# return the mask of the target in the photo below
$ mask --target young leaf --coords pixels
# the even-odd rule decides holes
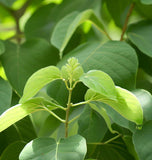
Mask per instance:
[[[130,41],[141,51],[145,54],[150,57],[152,57],[152,36],[151,38],[152,30],[152,22],[150,21],[140,21],[140,22],[130,25],[127,32],[127,35]]]
[[[117,94],[113,80],[111,79],[109,75],[101,71],[97,70],[92,70],[84,74],[80,77],[80,80],[88,87],[95,92],[96,92],[104,96],[106,96],[110,99],[114,99],[115,101]]]
[[[85,155],[87,150],[86,146],[86,142],[84,138],[79,135],[74,135],[76,136],[69,137],[65,139],[60,139],[57,143],[54,139],[50,138],[38,138],[28,143],[22,151],[19,157],[20,160],[33,160],[38,159],[48,160],[52,159],[53,160],[84,160]]]
[[[143,112],[139,102],[135,96],[130,92],[126,90],[119,87],[116,87],[117,93],[117,99],[115,100],[111,100],[111,99],[100,94],[93,92],[95,91],[90,90],[86,93],[85,98],[87,100],[95,101],[99,101],[108,104],[110,106],[120,114],[127,119],[131,121],[136,123],[137,125],[141,125],[143,121]]]
[[[102,23],[96,16],[93,11],[93,10],[90,9],[82,12],[74,12],[68,15],[58,22],[55,28],[51,38],[51,42],[55,47],[59,49],[60,53],[60,57],[62,57],[63,52],[70,39],[75,31],[79,25],[88,20],[92,22],[97,28],[103,32],[105,32],[104,29],[104,27]]]
[[[54,66],[48,66],[50,67],[46,67],[39,70],[32,75],[28,80],[26,84],[24,89],[22,98],[21,98],[19,103],[23,103],[28,100],[28,99],[33,97],[37,92],[47,84],[57,79],[60,79],[61,77],[61,76],[60,72],[58,68]]]
[[[43,98],[33,98],[35,99],[30,99],[30,100],[22,104],[18,104],[18,105],[12,107],[4,112],[0,117],[0,132],[4,130],[16,122],[20,120],[26,116],[30,114],[39,110],[43,110],[43,105],[49,105],[46,107],[50,110],[56,109],[58,107],[55,104],[47,101],[43,100]]]

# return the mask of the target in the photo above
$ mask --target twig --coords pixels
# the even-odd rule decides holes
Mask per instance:
[[[131,15],[135,5],[136,4],[132,3],[128,12],[125,22],[123,27],[121,36],[120,41],[123,41],[123,37],[126,31],[129,19]]]

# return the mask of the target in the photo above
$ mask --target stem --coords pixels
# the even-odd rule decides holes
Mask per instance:
[[[132,3],[128,12],[125,22],[123,27],[121,36],[120,41],[123,41],[123,38],[127,28],[128,22],[134,8],[135,4],[133,3]]]
[[[69,121],[68,123],[69,118],[69,114],[71,105],[71,100],[72,92],[72,88],[69,88],[69,94],[67,106],[66,112],[65,125],[65,137],[68,137],[68,127]]]
[[[110,139],[105,142],[95,143],[89,143],[87,144],[96,145],[104,145],[109,143],[122,136],[121,134],[118,135]]]
[[[85,104],[89,103],[91,101],[82,101],[84,102],[75,103],[77,104],[72,104],[71,107],[73,107]]]
[[[65,123],[65,120],[62,119],[57,115],[53,112],[48,109],[47,107],[43,106],[43,108],[56,118],[63,123]]]

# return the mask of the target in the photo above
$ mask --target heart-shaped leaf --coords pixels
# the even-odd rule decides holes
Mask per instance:
[[[23,150],[22,151],[19,157],[20,160],[29,160],[29,159],[33,160],[37,159],[38,160],[51,160],[84,160],[84,159],[86,152],[86,142],[84,138],[78,135],[74,135],[76,136],[68,137],[70,138],[60,139],[57,143],[54,139],[50,138],[39,138],[34,140],[27,144]]]
[[[68,58],[71,57],[76,57],[83,68],[85,72],[86,72],[93,69],[100,70],[104,71],[106,73],[114,80],[115,84],[127,89],[133,89],[135,86],[135,79],[137,71],[138,65],[138,61],[136,53],[133,48],[124,42],[114,41],[110,41],[102,45],[100,42],[93,42],[84,44],[78,47],[74,50],[68,54],[64,56],[62,60],[58,63],[58,66],[61,67],[65,64],[66,64]]]
[[[8,41],[5,42],[5,53],[2,54],[1,58],[4,69],[7,77],[9,81],[13,87],[18,93],[18,94],[22,95],[23,89],[26,82],[29,77],[36,71],[44,67],[51,65],[55,65],[58,60],[58,55],[56,54],[56,50],[49,45],[49,43],[44,40],[40,39],[32,39],[34,40],[29,40],[24,43],[20,45],[17,45]]]

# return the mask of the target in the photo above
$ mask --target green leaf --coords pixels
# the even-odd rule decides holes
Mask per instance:
[[[105,122],[103,118],[98,113],[93,110],[88,106],[85,106],[85,108],[83,112],[79,118],[78,123],[79,126],[78,133],[84,137],[88,143],[95,142],[99,142],[104,138],[105,134],[107,131],[107,127]],[[95,133],[97,134],[94,134]]]
[[[17,0],[0,0],[0,4],[1,3],[6,6],[9,7],[13,6],[11,5]]]
[[[9,108],[11,104],[12,92],[12,90],[8,82],[4,80],[0,77],[0,114],[2,114],[5,110]]]
[[[19,156],[20,152],[21,152],[25,145],[25,142],[19,141],[17,141],[13,143],[8,146],[1,155],[0,160],[7,160],[5,159],[9,160],[13,160],[11,159],[16,160],[17,160]]]
[[[29,40],[24,43],[20,45],[17,45],[8,41],[5,42],[5,53],[1,56],[2,64],[4,68],[6,74],[9,81],[13,87],[15,91],[17,91],[18,94],[22,95],[22,94],[24,87],[25,84],[27,80],[33,73],[42,68],[47,66],[54,65],[57,63],[58,59],[58,55],[56,54],[56,50],[52,47],[51,47],[49,43],[44,40],[40,39],[32,39],[34,40]]]
[[[132,0],[114,0],[116,1],[110,0],[105,0],[106,6],[107,4],[107,9],[108,9],[110,14],[114,20],[114,21],[116,24],[118,26],[122,28],[122,27],[124,24],[129,8],[130,4],[131,4]]]
[[[140,21],[140,22],[130,25],[127,31],[127,35],[130,41],[141,51],[145,54],[150,57],[152,57],[152,36],[151,38],[152,30],[152,22],[150,21]]]
[[[63,58],[58,64],[59,67],[64,66],[62,65],[66,64],[68,58],[71,57],[76,57],[83,68],[85,73],[86,72],[93,69],[101,70],[106,73],[114,80],[115,84],[127,89],[133,89],[135,86],[135,79],[137,71],[138,65],[138,61],[136,53],[132,47],[124,42],[112,41],[110,41],[102,45],[100,42],[94,42],[86,43],[78,47],[74,50],[63,57]]]
[[[152,121],[148,121],[150,122],[145,123],[143,126],[142,130],[137,130],[133,136],[133,142],[135,146],[136,151],[140,159],[141,160],[151,160],[152,158],[152,151],[151,153],[152,147]]]
[[[59,5],[51,4],[43,6],[37,9],[37,11],[30,17],[25,26],[25,34],[27,38],[35,37],[47,39],[49,42],[51,33],[54,27],[59,20],[68,14],[74,11],[82,11],[86,9],[93,8],[91,9],[95,8],[95,9],[100,7],[100,1],[98,0],[93,0],[95,1],[89,0],[79,0],[73,1],[69,0],[65,0]],[[40,20],[41,18],[41,22]]]
[[[59,69],[57,67],[53,66],[48,66],[50,67],[46,67],[41,69],[36,72],[30,77],[26,83],[23,93],[23,95],[21,99],[20,98],[20,103],[22,103],[26,101],[36,95],[37,92],[47,84],[57,79],[60,79],[61,78],[61,74]]]
[[[139,102],[137,98],[130,92],[126,90],[119,87],[116,87],[117,93],[117,98],[116,100],[112,100],[109,98],[94,92],[95,91],[89,90],[88,90],[85,96],[85,100],[98,101],[102,102],[109,105],[110,106],[120,114],[127,119],[131,121],[136,123],[137,125],[141,125],[143,121],[143,112]]]
[[[152,4],[152,0],[140,0],[141,2],[142,3],[148,5]]]
[[[142,107],[143,111],[144,120],[147,121],[152,120],[152,106],[151,108],[152,104],[152,96],[148,91],[141,89],[136,89],[138,90],[133,90],[132,92],[138,99]]]
[[[78,135],[74,135],[76,136],[68,137],[70,138],[60,139],[57,143],[54,139],[50,138],[39,138],[34,140],[27,144],[23,150],[22,151],[19,157],[20,160],[30,160],[28,159],[35,160],[33,159],[41,160],[43,159],[48,160],[52,159],[53,160],[83,160],[85,156],[86,152],[86,142],[84,138]]]
[[[18,104],[18,105],[12,107],[4,112],[0,117],[0,132],[4,130],[16,122],[25,117],[31,113],[35,112],[39,110],[44,110],[43,106],[46,106],[47,104],[47,108],[50,110],[56,109],[57,107],[56,105],[50,102],[43,100],[43,98],[33,98],[35,99],[30,99],[30,100],[22,104]]]
[[[117,93],[115,87],[115,86],[112,79],[105,73],[101,71],[97,70],[90,70],[90,71],[84,74],[80,77],[80,80],[89,88],[95,92],[96,92],[104,96],[106,96],[111,99],[116,99]]]
[[[54,30],[51,38],[51,42],[55,47],[59,49],[60,53],[60,57],[62,57],[63,52],[69,41],[73,34],[77,28],[77,27],[83,23],[88,20],[92,22],[98,29],[104,32],[104,27],[102,23],[96,16],[93,11],[93,10],[88,9],[90,10],[88,10],[81,12],[74,12],[68,15],[58,22]]]
[[[4,53],[5,49],[4,45],[0,40],[0,55]]]

